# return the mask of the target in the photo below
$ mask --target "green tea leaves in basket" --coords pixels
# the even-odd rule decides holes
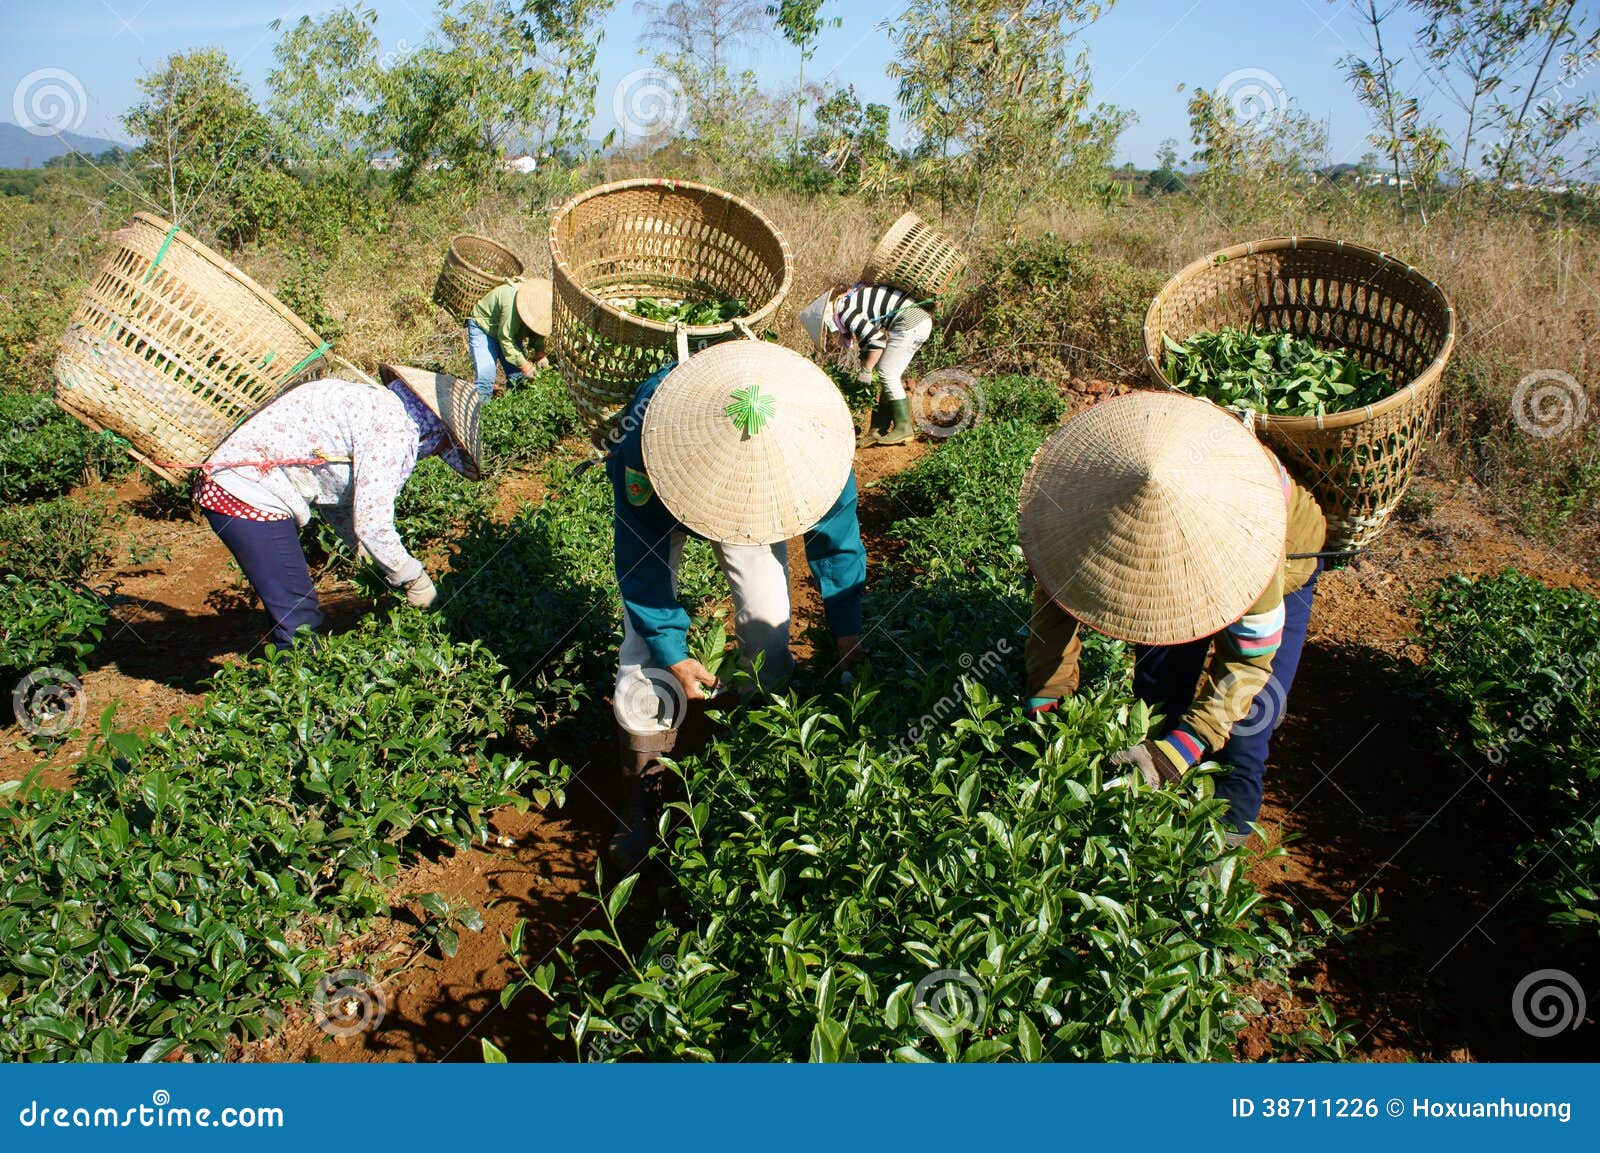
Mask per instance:
[[[623,307],[641,318],[667,324],[682,324],[693,327],[711,326],[725,323],[748,314],[749,310],[740,299],[723,299],[707,301],[693,300],[678,301],[641,296],[630,304],[624,302]]]
[[[1365,367],[1346,350],[1320,348],[1303,338],[1284,332],[1254,332],[1226,328],[1213,332],[1197,332],[1181,344],[1164,335],[1166,377],[1177,388],[1221,405],[1272,415],[1311,416],[1335,413],[1374,403],[1394,391],[1386,373]]]

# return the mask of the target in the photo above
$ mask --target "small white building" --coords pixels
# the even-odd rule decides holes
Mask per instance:
[[[524,154],[513,158],[508,158],[501,163],[504,170],[525,175],[532,174],[537,170],[538,162],[532,155]]]

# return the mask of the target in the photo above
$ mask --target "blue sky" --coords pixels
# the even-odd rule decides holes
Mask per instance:
[[[1367,122],[1343,78],[1337,61],[1345,52],[1365,50],[1364,35],[1348,0],[1123,0],[1084,37],[1091,50],[1097,97],[1136,112],[1139,119],[1122,138],[1122,157],[1146,166],[1165,137],[1176,137],[1187,157],[1186,96],[1176,86],[1259,85],[1285,93],[1306,113],[1329,122],[1331,160],[1357,160],[1366,149]],[[82,134],[122,138],[119,116],[136,95],[135,78],[174,52],[201,46],[222,46],[261,96],[276,34],[268,27],[275,18],[287,22],[337,6],[327,0],[285,5],[284,0],[0,0],[6,10],[0,48],[0,119],[15,121],[19,85],[43,68],[69,72],[83,92]],[[882,25],[900,6],[830,0],[826,10],[843,18],[843,25],[826,31],[807,74],[854,85],[862,98],[893,104],[893,85],[884,72],[894,48]],[[600,56],[601,77],[594,136],[600,138],[615,124],[611,96],[621,78],[644,64],[632,0],[619,0],[606,25]],[[421,42],[434,22],[432,0],[375,0],[384,51],[403,51]],[[773,82],[793,77],[799,60],[794,50],[775,37],[752,53],[749,62]],[[1408,14],[1394,17],[1397,39]]]

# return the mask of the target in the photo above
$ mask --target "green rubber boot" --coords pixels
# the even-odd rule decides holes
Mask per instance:
[[[881,392],[867,429],[859,434],[856,443],[857,448],[870,447],[880,442],[881,437],[889,431],[892,421],[892,414],[889,401]]]
[[[912,423],[910,411],[910,403],[908,398],[901,398],[889,402],[892,416],[892,424],[876,441],[877,446],[892,446],[906,443],[915,439],[916,431]]]

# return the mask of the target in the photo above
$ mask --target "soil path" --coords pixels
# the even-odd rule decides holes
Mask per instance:
[[[1371,553],[1321,581],[1306,655],[1276,747],[1262,823],[1287,852],[1257,865],[1257,880],[1297,907],[1337,910],[1357,891],[1379,896],[1384,921],[1320,956],[1297,1003],[1280,998],[1272,1007],[1291,1021],[1319,991],[1355,1024],[1359,1055],[1378,1060],[1555,1059],[1582,1057],[1569,1038],[1538,1042],[1516,1030],[1509,1012],[1510,990],[1525,973],[1547,965],[1600,974],[1596,958],[1560,954],[1518,898],[1523,884],[1505,863],[1522,829],[1480,768],[1438,758],[1416,704],[1411,599],[1452,572],[1485,573],[1513,564],[1548,581],[1597,589],[1596,575],[1541,552],[1481,513],[1476,494],[1424,477],[1411,504],[1428,512],[1401,520]],[[594,910],[581,891],[592,882],[597,854],[615,823],[617,782],[610,739],[559,751],[579,772],[559,813],[495,816],[496,844],[428,860],[404,876],[399,893],[439,892],[483,910],[483,931],[463,934],[451,959],[419,947],[401,905],[395,918],[350,948],[351,963],[377,976],[386,1008],[381,1026],[351,1038],[329,1038],[302,1012],[293,1013],[273,1038],[239,1049],[239,1060],[480,1060],[480,1037],[493,1041],[513,1060],[571,1059],[573,1050],[550,1039],[536,994],[501,1008],[498,993],[515,975],[502,943],[519,919],[528,921],[527,951],[539,957],[571,940]],[[121,728],[149,729],[198,701],[203,679],[260,644],[262,621],[226,551],[202,522],[139,515],[149,506],[132,482],[119,492],[134,510],[127,532],[147,561],[118,569],[115,619],[83,682],[92,715],[113,701]],[[873,487],[931,450],[920,444],[859,453],[857,469],[869,555],[878,555],[894,515]],[[792,542],[797,656],[824,661],[819,599]],[[84,743],[80,738],[44,760],[17,746],[15,729],[0,732],[0,781],[44,765],[46,780],[64,784]],[[502,486],[501,514],[543,494],[538,479],[522,474]],[[328,583],[326,605],[336,628],[364,612],[364,602]]]

